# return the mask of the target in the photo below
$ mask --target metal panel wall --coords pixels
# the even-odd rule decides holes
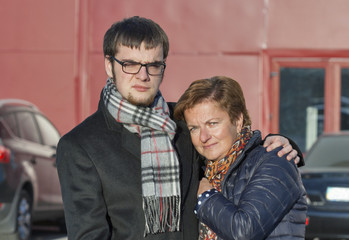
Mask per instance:
[[[268,51],[277,49],[298,50],[334,50],[349,49],[348,34],[349,16],[345,10],[349,8],[349,2],[345,0],[266,0],[243,1],[235,0],[221,0],[217,1],[207,0],[151,0],[147,1],[133,0],[62,0],[58,1],[36,0],[27,1],[21,0],[0,0],[0,98],[23,98],[37,104],[53,121],[64,134],[96,109],[101,89],[105,83],[106,79],[102,49],[103,36],[108,27],[115,21],[135,15],[151,18],[160,24],[168,34],[170,41],[170,53],[167,60],[168,66],[161,89],[166,99],[170,101],[176,101],[180,95],[193,80],[218,75],[227,75],[239,81],[244,89],[254,128],[265,129],[265,109],[269,109],[268,101],[262,101],[265,88],[265,78],[269,77],[269,62]]]

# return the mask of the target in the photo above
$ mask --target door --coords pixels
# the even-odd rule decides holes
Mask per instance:
[[[56,206],[61,209],[63,205],[59,180],[57,171],[56,166],[56,147],[60,138],[60,135],[58,131],[48,119],[42,115],[37,113],[35,117],[37,121],[40,133],[42,137],[42,148],[46,153],[46,159],[47,163],[46,170],[49,174],[49,179],[50,185],[48,186],[50,195],[46,198],[51,205]]]
[[[325,132],[334,132],[344,130],[349,130],[349,59],[341,58],[273,58],[272,63],[271,86],[272,90],[271,113],[271,132],[278,132],[287,136],[295,141],[304,153],[307,151],[319,136]]]

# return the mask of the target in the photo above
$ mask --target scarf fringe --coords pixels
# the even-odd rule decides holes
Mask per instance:
[[[179,231],[180,221],[180,209],[181,203],[180,205],[181,200],[180,196],[160,197],[151,196],[149,197],[143,197],[143,207],[145,215],[145,229],[144,236],[151,234],[162,233],[166,231],[166,227],[168,227],[168,231],[171,232]]]

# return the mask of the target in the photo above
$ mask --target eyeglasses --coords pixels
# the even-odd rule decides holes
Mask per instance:
[[[136,62],[127,62],[121,61],[112,56],[111,58],[113,59],[122,66],[123,73],[124,72],[128,74],[137,74],[143,66],[145,67],[148,74],[152,76],[158,76],[162,75],[166,67],[166,66],[165,62],[157,62],[145,64],[140,63]]]

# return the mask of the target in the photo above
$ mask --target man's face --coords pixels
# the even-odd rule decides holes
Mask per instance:
[[[117,89],[124,98],[132,104],[142,106],[148,106],[153,103],[155,96],[158,91],[163,75],[155,76],[148,75],[146,69],[143,65],[137,74],[130,74],[123,72],[121,65],[114,60],[112,64],[107,57],[105,59],[105,66],[108,76],[114,78]],[[164,61],[163,56],[163,50],[161,45],[155,48],[146,50],[142,42],[140,49],[125,47],[127,46],[119,46],[118,51],[115,57],[119,60],[125,62],[136,62],[144,64]]]

